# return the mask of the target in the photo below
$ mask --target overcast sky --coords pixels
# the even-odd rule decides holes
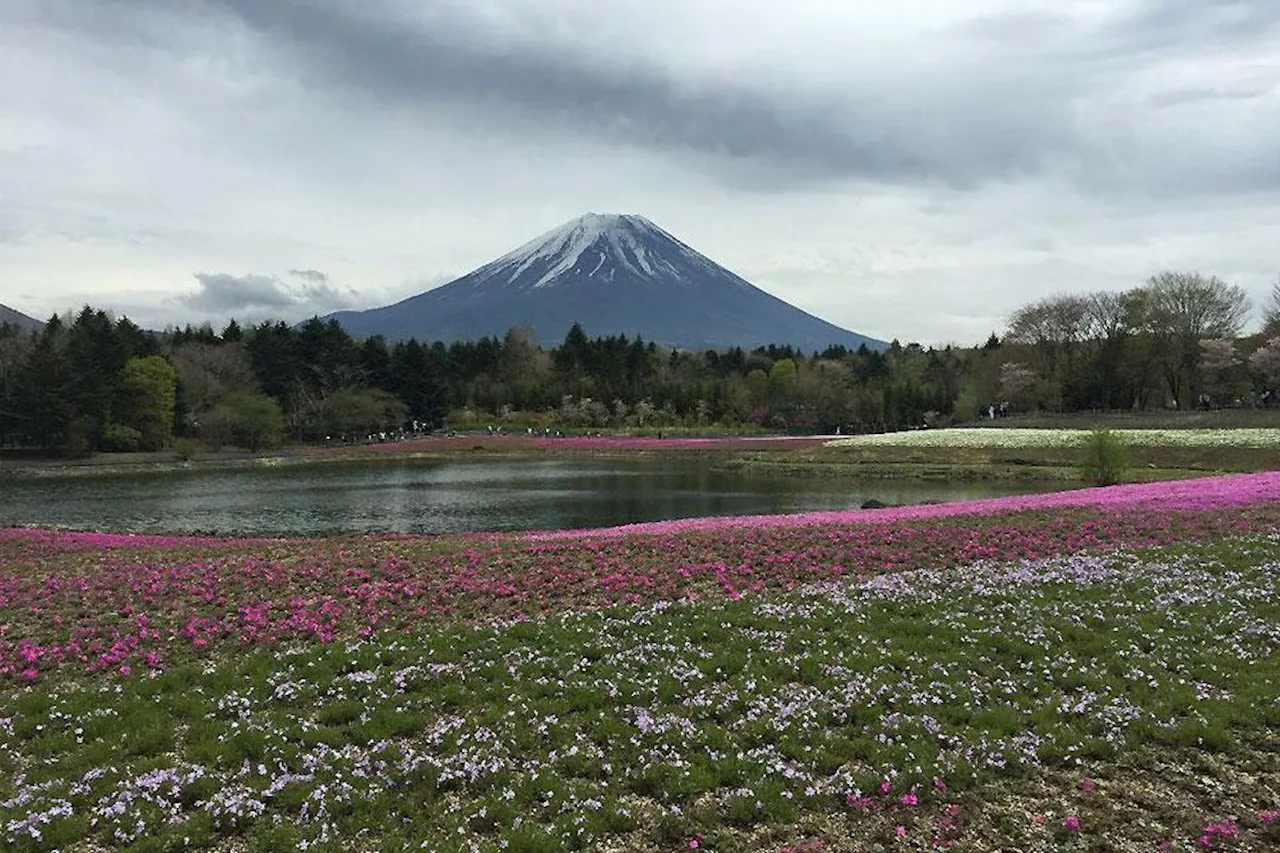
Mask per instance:
[[[1198,270],[1244,286],[1260,306],[1280,272],[1280,5],[1276,0],[907,0],[899,3],[791,0],[3,0],[0,4],[0,302],[41,318],[91,302],[155,328],[174,322],[307,316],[340,308],[380,306],[447,281],[584,212],[639,213],[767,291],[839,325],[880,339],[980,343],[1020,304],[1057,292],[1127,288],[1164,269]]]

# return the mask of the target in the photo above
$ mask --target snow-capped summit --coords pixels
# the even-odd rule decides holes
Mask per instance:
[[[588,213],[541,236],[476,271],[486,277],[505,278],[506,284],[524,288],[538,288],[573,282],[585,278],[611,282],[620,274],[664,279],[674,284],[685,284],[692,280],[689,267],[701,267],[704,274],[719,268],[711,261],[690,248],[644,217],[637,215]],[[539,273],[535,281],[530,272]]]
[[[452,282],[387,307],[332,315],[354,336],[381,334],[392,339],[416,338],[421,341],[470,339],[502,335],[510,328],[532,324],[542,344],[558,344],[575,321],[591,336],[624,334],[660,344],[699,349],[788,343],[810,351],[832,345],[884,347],[883,343],[834,326],[764,292],[700,254],[646,218],[635,215],[589,213],[556,228]]]

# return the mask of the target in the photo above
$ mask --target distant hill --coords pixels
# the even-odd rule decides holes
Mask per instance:
[[[541,344],[559,344],[575,321],[591,336],[621,335],[688,349],[751,347],[767,344],[790,344],[808,352],[836,345],[884,349],[887,343],[839,327],[807,313],[762,290],[705,257],[642,216],[586,214],[452,282],[386,307],[332,314],[352,336],[384,335],[388,338],[449,341],[502,335],[513,326],[532,325]]]
[[[38,330],[44,327],[44,323],[7,306],[0,304],[0,325],[10,324],[26,330]]]

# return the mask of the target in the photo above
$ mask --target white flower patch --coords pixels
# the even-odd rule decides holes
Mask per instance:
[[[1078,447],[1090,434],[1090,430],[1076,429],[987,428],[947,428],[862,435],[832,440],[824,444],[828,447],[855,447],[956,448],[995,449],[1061,448]],[[1124,443],[1132,446],[1198,448],[1280,448],[1280,428],[1240,428],[1236,429],[1118,429],[1110,431]]]

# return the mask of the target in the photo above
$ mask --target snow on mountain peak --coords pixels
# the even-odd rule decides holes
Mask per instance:
[[[486,272],[501,273],[508,285],[515,284],[532,268],[537,267],[541,273],[535,283],[519,285],[536,289],[552,285],[564,274],[574,269],[585,254],[589,267],[585,277],[592,278],[598,273],[611,279],[614,268],[605,266],[611,261],[638,276],[653,276],[677,272],[669,259],[655,256],[676,251],[686,260],[707,261],[643,216],[631,214],[607,214],[587,213],[540,236],[486,266]]]

